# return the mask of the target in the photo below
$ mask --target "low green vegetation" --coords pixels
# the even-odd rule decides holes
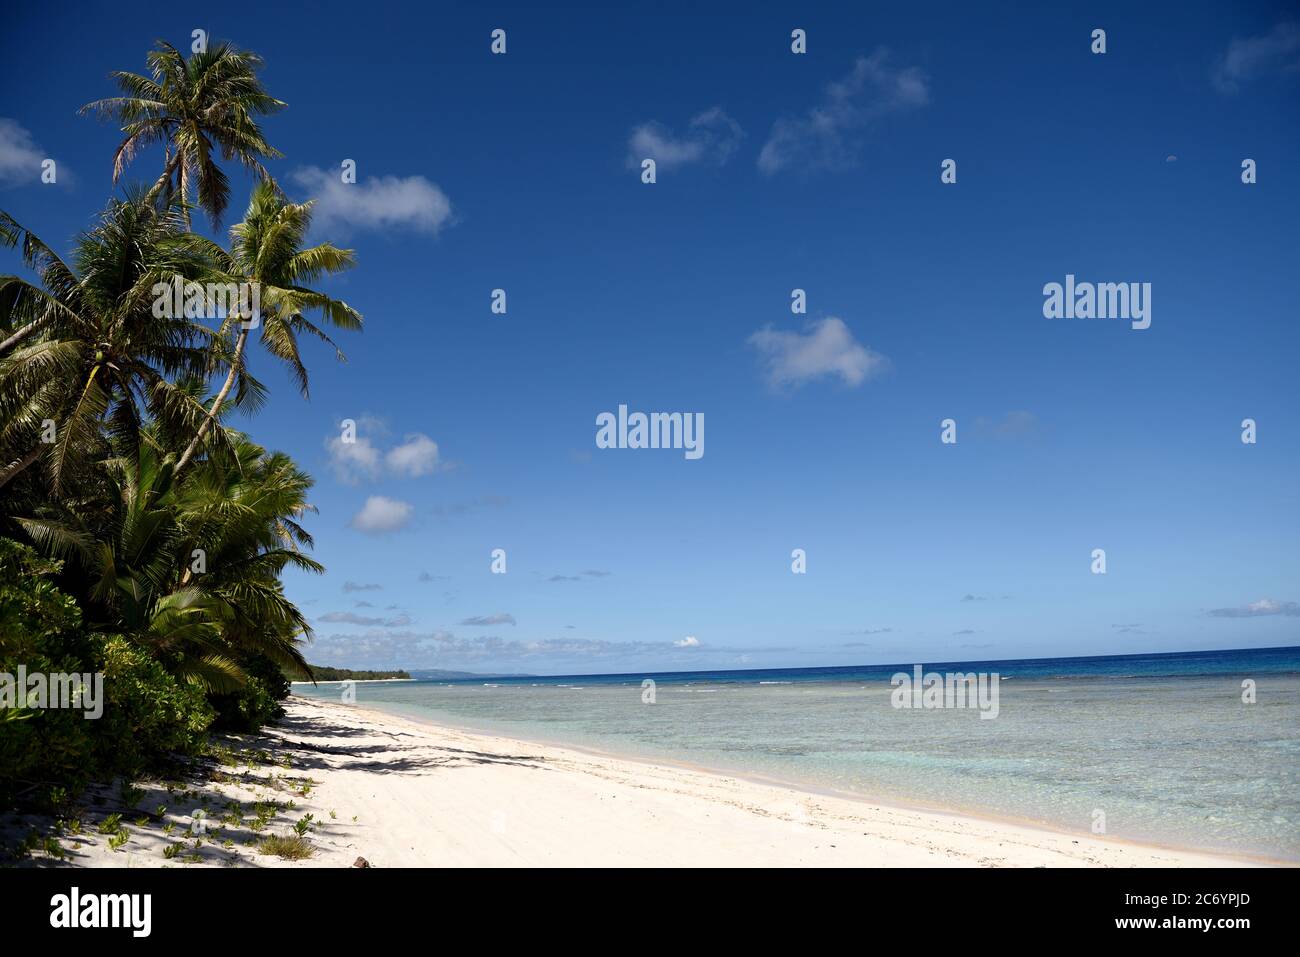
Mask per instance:
[[[311,856],[314,852],[314,848],[304,835],[299,834],[291,835],[272,835],[261,840],[258,845],[258,850],[263,854],[276,856],[289,860],[300,860]]]
[[[405,671],[373,671],[332,668],[318,665],[308,665],[312,679],[316,681],[371,680],[402,679],[410,679],[411,675]]]

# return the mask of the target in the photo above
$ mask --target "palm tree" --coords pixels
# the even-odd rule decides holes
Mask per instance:
[[[229,440],[191,472],[183,483],[177,504],[186,539],[186,557],[201,549],[206,558],[206,571],[195,575],[192,564],[182,573],[181,586],[197,587],[221,600],[227,612],[223,618],[224,639],[245,652],[265,655],[278,665],[303,671],[307,665],[298,648],[298,636],[310,637],[310,626],[297,608],[286,598],[280,576],[287,567],[320,574],[324,569],[304,553],[314,542],[299,520],[315,509],[306,500],[313,481],[285,453],[268,452],[242,435],[231,432]]]
[[[317,309],[326,321],[338,329],[360,330],[363,317],[346,303],[305,286],[326,275],[350,268],[355,262],[353,250],[339,249],[327,243],[302,247],[310,227],[313,203],[292,204],[267,180],[255,185],[244,220],[231,229],[231,252],[227,254],[213,243],[208,253],[233,279],[257,285],[261,309],[257,320],[263,345],[274,356],[287,364],[305,397],[309,389],[308,373],[300,357],[298,334],[307,332],[334,347],[340,360],[345,358],[328,334],[303,314]],[[216,338],[223,343],[233,334],[234,344],[227,377],[194,436],[176,466],[181,472],[196,452],[238,379],[241,397],[246,392],[244,356],[252,323],[237,316],[227,316]]]
[[[6,215],[0,221],[0,234],[15,241],[23,234],[26,257],[40,274],[40,287],[14,277],[0,277],[0,328],[11,332],[4,341],[9,350],[0,355],[0,488],[45,454],[54,491],[60,491],[73,463],[82,463],[103,450],[104,429],[130,450],[146,417],[196,430],[206,411],[188,383],[209,373],[213,360],[213,331],[185,316],[156,316],[154,287],[178,277],[200,280],[213,276],[205,250],[187,231],[176,204],[160,210],[138,193],[110,203],[96,227],[78,237],[71,266]],[[55,424],[55,441],[48,443],[47,423]]]
[[[37,271],[47,288],[37,287],[15,275],[0,275],[0,332],[4,337],[0,344],[0,356],[57,318],[64,307],[60,297],[67,297],[77,279],[58,256],[41,240],[6,213],[0,210],[0,246],[12,248],[22,243],[22,255],[25,265]]]
[[[150,77],[124,71],[110,73],[125,95],[95,101],[80,108],[82,113],[94,112],[120,122],[125,137],[114,155],[114,184],[140,149],[157,142],[166,147],[164,170],[149,193],[150,198],[179,196],[185,210],[186,223],[193,187],[197,185],[197,204],[208,211],[215,229],[229,201],[229,182],[212,155],[218,148],[225,160],[234,159],[263,179],[271,178],[261,160],[282,156],[266,142],[254,117],[280,111],[286,104],[268,95],[257,75],[263,60],[251,52],[238,50],[224,40],[186,58],[170,44],[160,40],[147,57]]]
[[[90,626],[127,633],[180,675],[213,691],[229,691],[241,686],[245,674],[236,662],[245,654],[262,654],[284,667],[306,667],[298,644],[311,633],[305,618],[286,597],[278,577],[287,566],[318,573],[323,569],[301,551],[312,542],[297,520],[311,508],[305,498],[312,481],[281,453],[270,454],[236,433],[222,451],[204,460],[184,483],[175,482],[174,455],[161,448],[159,430],[150,427],[133,453],[111,456],[100,464],[106,494],[99,503],[68,500],[46,504],[16,521],[45,553],[69,560],[87,583],[85,612]]]

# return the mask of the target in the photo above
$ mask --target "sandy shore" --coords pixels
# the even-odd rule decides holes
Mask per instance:
[[[116,788],[95,794],[59,838],[63,859],[38,851],[31,859],[38,864],[123,867],[190,866],[352,866],[359,856],[375,867],[436,866],[1239,866],[1260,862],[1064,833],[1016,824],[804,792],[719,774],[640,762],[448,729],[343,704],[292,697],[285,721],[262,734],[233,739],[202,781],[136,783],[142,793],[128,808]],[[289,835],[304,816],[311,857],[293,862],[262,852],[267,835]],[[128,838],[114,850],[97,826],[111,813],[119,812]],[[196,831],[194,811],[206,808],[202,832]]]

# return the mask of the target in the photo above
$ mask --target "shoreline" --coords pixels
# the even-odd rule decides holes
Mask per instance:
[[[414,678],[384,678],[380,679],[335,679],[315,681],[295,680],[289,682],[290,686],[299,685],[310,685],[314,686],[327,685],[339,685],[350,681],[355,684],[363,684],[393,682],[413,682],[419,680]]]
[[[79,831],[61,836],[64,858],[37,851],[23,866],[157,867],[244,866],[350,867],[360,858],[375,867],[445,866],[674,867],[726,866],[1207,867],[1296,866],[1284,860],[1160,846],[941,809],[900,804],[709,769],[658,762],[468,730],[361,706],[290,695],[284,719],[254,735],[230,735],[217,742],[217,756],[182,782],[135,782],[141,793],[133,806],[122,805],[117,788],[101,787],[78,810]],[[292,837],[297,823],[312,853],[303,860],[286,860],[266,852],[267,836]],[[129,837],[114,849],[96,826],[112,813],[120,813]],[[207,833],[190,832],[200,807],[207,816]],[[4,838],[42,821],[17,821]]]
[[[510,741],[575,753],[595,758],[655,768],[675,769],[695,774],[732,779],[803,795],[884,807],[896,811],[945,816],[1033,831],[1074,840],[1083,838],[1140,849],[1178,854],[1199,855],[1220,859],[1227,866],[1300,867],[1300,861],[1230,850],[1189,847],[1171,843],[1107,835],[1100,837],[1085,831],[1075,831],[1052,822],[997,814],[973,807],[935,804],[901,797],[879,796],[829,787],[810,782],[772,776],[760,772],[703,765],[683,760],[610,751],[592,746],[533,736],[520,737],[513,732],[507,733],[397,712],[359,703],[344,706],[325,700],[327,706],[358,708],[383,717],[410,722],[420,727],[453,731],[469,736]]]

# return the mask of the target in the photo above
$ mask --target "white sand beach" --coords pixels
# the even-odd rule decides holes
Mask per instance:
[[[712,772],[660,765],[445,728],[357,707],[292,696],[286,703],[288,714],[279,726],[228,743],[232,754],[212,778],[166,789],[161,783],[138,783],[145,794],[131,810],[121,808],[117,790],[102,792],[102,805],[87,807],[77,835],[63,834],[64,863],[80,866],[273,866],[348,867],[362,857],[372,866],[970,866],[1247,866],[1272,862],[1163,848],[1012,823],[808,792]],[[286,834],[309,813],[312,817],[307,835],[314,853],[302,861],[287,861],[261,852],[258,842],[268,834]],[[95,827],[100,817],[119,810],[130,838],[115,850]],[[197,807],[207,807],[207,832],[198,845],[183,836]],[[252,827],[257,801],[269,819]],[[36,863],[57,865],[59,861],[37,852]]]

